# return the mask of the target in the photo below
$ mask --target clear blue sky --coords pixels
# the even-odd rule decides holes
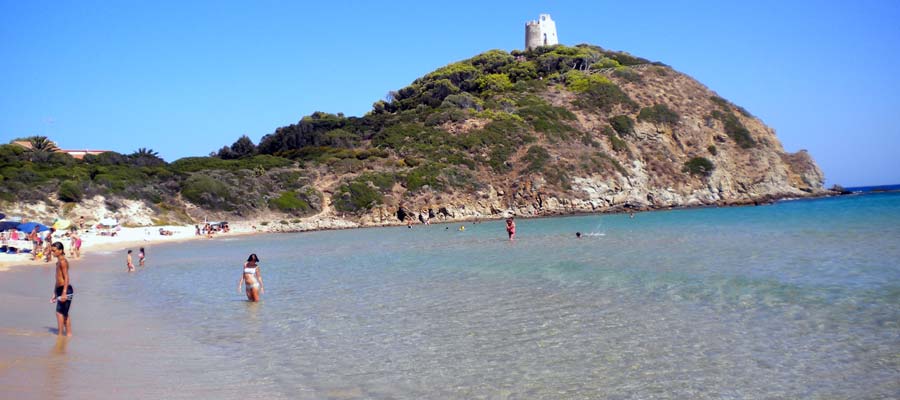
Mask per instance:
[[[787,151],[808,149],[826,174],[827,184],[859,185],[900,183],[900,19],[900,1],[573,1],[378,1],[304,3],[287,1],[141,2],[0,0],[0,142],[31,135],[47,135],[63,148],[107,149],[129,154],[140,147],[151,147],[169,162],[185,156],[206,155],[246,134],[254,141],[315,111],[364,115],[374,101],[441,66],[493,49],[513,50],[523,48],[525,22],[549,12],[557,24],[560,42],[569,45],[588,43],[660,61],[690,75],[773,126]]]

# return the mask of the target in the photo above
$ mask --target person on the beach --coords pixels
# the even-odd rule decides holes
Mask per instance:
[[[144,266],[145,262],[145,252],[143,247],[141,247],[139,251],[138,258],[139,256],[139,264],[140,266]]]
[[[72,241],[73,253],[76,258],[80,258],[80,249],[82,245],[82,240],[80,236],[78,235],[77,231],[73,231],[71,235]]]
[[[36,260],[40,252],[41,246],[41,240],[40,236],[38,232],[38,228],[36,225],[32,230],[27,236],[27,239],[32,242],[32,256],[31,260]]]
[[[50,228],[47,235],[45,236],[44,241],[46,247],[44,249],[44,261],[48,263],[51,259],[52,254],[51,250],[52,242],[52,236],[55,232],[55,228]]]
[[[512,217],[511,217],[506,220],[506,229],[508,234],[509,240],[514,240],[515,236],[515,223]]]
[[[263,281],[261,276],[260,267],[258,266],[259,260],[255,253],[250,255],[244,265],[241,279],[239,280],[237,290],[240,293],[242,283],[245,286],[246,294],[249,301],[254,302],[258,302],[264,291]]]
[[[129,249],[127,252],[126,263],[128,273],[129,272],[131,272],[135,270],[135,268],[133,264],[132,255],[132,250]]]
[[[69,316],[69,312],[74,291],[70,281],[69,266],[68,262],[65,256],[64,245],[60,242],[56,242],[51,245],[51,251],[57,259],[56,270],[56,278],[54,294],[51,298],[51,303],[56,302],[56,314],[58,325],[58,335],[62,335],[65,329],[65,336],[72,336],[71,319]]]

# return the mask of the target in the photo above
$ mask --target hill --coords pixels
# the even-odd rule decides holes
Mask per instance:
[[[0,146],[0,197],[7,214],[22,214],[32,218],[51,218],[57,215],[116,215],[133,225],[195,222],[207,218],[237,218],[273,222],[278,229],[305,229],[318,227],[395,224],[408,215],[422,213],[449,220],[498,217],[509,213],[526,216],[690,206],[748,204],[781,198],[824,195],[823,175],[807,152],[786,153],[772,130],[746,110],[722,98],[692,78],[660,63],[590,45],[559,46],[523,51],[492,50],[433,71],[374,103],[372,111],[359,118],[318,112],[262,137],[257,145],[245,136],[208,157],[190,157],[167,163],[145,148],[128,155],[107,153],[76,160],[64,154],[9,145]]]

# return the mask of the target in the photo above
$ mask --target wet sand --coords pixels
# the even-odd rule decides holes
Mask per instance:
[[[119,252],[97,253],[71,261],[72,282],[75,292],[71,311],[73,338],[57,337],[54,305],[49,301],[54,283],[55,262],[38,264],[27,268],[15,268],[0,274],[0,384],[4,398],[27,399],[66,399],[175,398],[239,397],[237,381],[213,363],[201,368],[199,363],[181,362],[187,358],[226,361],[226,356],[198,354],[199,348],[155,321],[145,319],[128,306],[141,299],[118,299],[109,297],[106,291],[113,280],[111,274],[124,274],[123,257]]]

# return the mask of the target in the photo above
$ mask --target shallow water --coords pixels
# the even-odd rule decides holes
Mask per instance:
[[[20,353],[39,352],[39,367],[6,367],[0,381],[21,395],[48,398],[55,392],[30,390],[25,383],[57,382],[59,387],[100,398],[141,397],[318,398],[641,398],[900,398],[900,194],[871,195],[785,202],[772,206],[668,211],[637,214],[518,220],[517,241],[507,242],[502,221],[468,224],[462,233],[456,224],[256,236],[158,246],[148,249],[148,266],[131,275],[124,272],[123,254],[100,257],[84,266],[92,280],[80,283],[74,274],[83,331],[58,358],[49,338],[9,335]],[[259,254],[266,290],[262,304],[250,304],[236,290],[242,262],[251,251]],[[64,366],[54,378],[46,359]],[[56,325],[47,315],[37,326]]]

